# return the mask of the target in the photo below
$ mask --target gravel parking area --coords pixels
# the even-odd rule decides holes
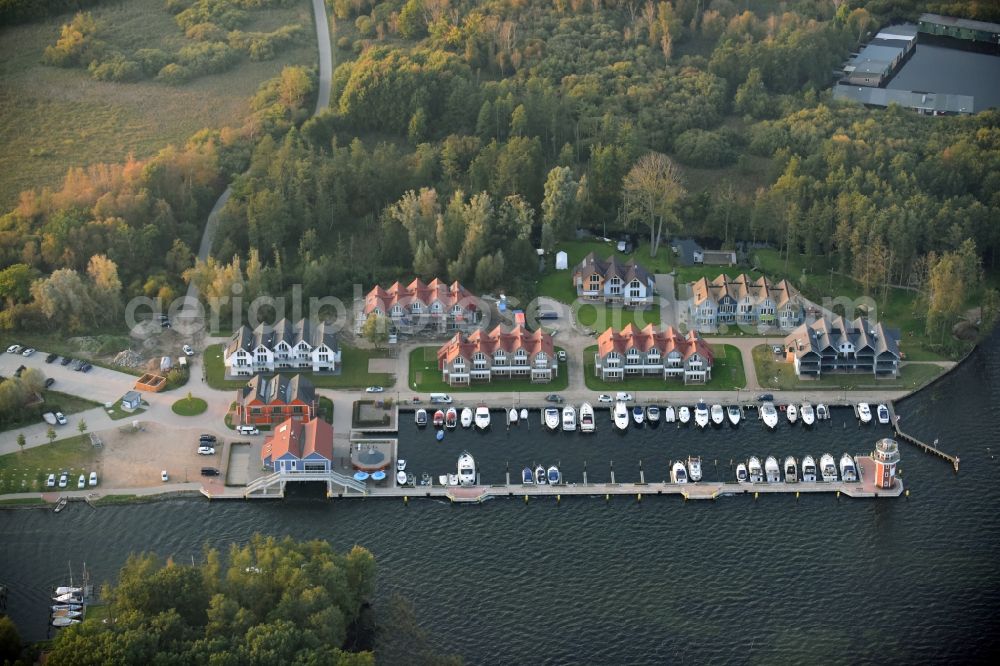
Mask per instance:
[[[149,422],[140,422],[141,430],[134,431],[127,425],[97,433],[104,443],[99,458],[98,470],[102,486],[115,488],[146,487],[161,484],[166,487],[173,483],[201,481],[200,468],[205,467],[215,467],[226,473],[223,457],[223,444],[221,440],[217,443],[215,456],[197,455],[199,434],[204,431],[197,429],[179,429]],[[170,481],[164,484],[159,476],[162,470],[167,470]]]

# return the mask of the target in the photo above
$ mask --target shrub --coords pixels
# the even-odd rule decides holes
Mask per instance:
[[[88,69],[94,79],[105,81],[121,82],[136,81],[143,77],[143,68],[139,62],[132,60],[127,60],[122,54],[116,54],[111,59],[101,62],[96,60],[91,62]]]
[[[175,63],[169,63],[162,68],[157,75],[157,79],[169,84],[175,85],[183,83],[190,79],[192,75],[191,71],[185,66]]]
[[[206,22],[193,25],[185,29],[185,36],[189,39],[197,41],[221,41],[225,39],[226,35],[225,31],[215,24],[210,22]]]
[[[680,134],[674,143],[675,155],[679,161],[690,166],[701,167],[720,167],[731,163],[734,157],[734,153],[727,140],[721,133],[697,129],[690,129]]]
[[[43,63],[63,67],[70,67],[80,65],[88,65],[94,60],[99,59],[105,49],[105,45],[98,37],[102,27],[89,12],[78,12],[71,22],[62,26],[60,37],[54,46],[46,47],[43,56]]]
[[[337,48],[345,51],[351,49],[352,44],[352,40],[346,36],[341,36],[337,41]]]
[[[369,38],[375,35],[375,28],[374,24],[369,16],[363,15],[362,16],[358,16],[355,22],[355,26],[361,36]]]
[[[178,54],[178,62],[189,70],[191,76],[196,76],[224,71],[234,64],[238,59],[238,53],[227,44],[220,42],[203,42],[183,47]]]
[[[159,49],[140,49],[135,52],[133,57],[137,60],[140,65],[145,76],[150,77],[156,76],[165,66],[171,62],[171,56],[165,52]]]

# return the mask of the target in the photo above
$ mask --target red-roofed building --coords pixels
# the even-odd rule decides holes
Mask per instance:
[[[318,417],[305,422],[301,422],[290,419],[277,426],[270,437],[265,440],[261,454],[263,465],[277,472],[331,472],[333,455],[333,430],[330,424]]]
[[[693,330],[685,337],[669,325],[660,331],[651,323],[641,330],[630,323],[618,333],[610,328],[598,337],[598,350],[595,354],[595,375],[605,381],[623,380],[626,375],[661,375],[665,380],[669,378],[682,378],[685,383],[704,383],[711,379],[713,355],[709,345]]]
[[[530,376],[532,382],[543,383],[550,382],[558,373],[558,362],[555,355],[551,336],[540,329],[532,333],[519,325],[506,332],[502,326],[498,326],[491,331],[477,330],[467,336],[458,333],[438,350],[438,365],[444,380],[453,386],[467,385],[474,381],[489,381],[498,377]]]
[[[472,330],[482,318],[478,306],[478,298],[456,281],[449,285],[436,278],[427,284],[418,278],[404,286],[397,282],[386,289],[376,285],[366,296],[361,324],[372,315],[387,315],[398,329],[424,328],[431,326],[443,331],[452,330]]]

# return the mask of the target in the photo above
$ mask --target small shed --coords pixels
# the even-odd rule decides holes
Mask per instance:
[[[564,251],[560,251],[556,253],[555,266],[556,270],[568,270],[568,254]]]
[[[137,391],[132,390],[127,392],[122,399],[121,405],[123,409],[130,411],[137,409],[141,403],[141,394]]]

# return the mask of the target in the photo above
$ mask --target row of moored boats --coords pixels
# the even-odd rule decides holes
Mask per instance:
[[[818,467],[812,455],[803,456],[801,467],[794,456],[786,456],[783,466],[779,465],[778,459],[773,456],[766,456],[763,465],[757,456],[750,457],[746,463],[739,463],[736,470],[736,480],[740,483],[761,483],[834,482],[840,480],[846,482],[855,482],[859,480],[858,466],[854,458],[846,452],[839,459],[839,478],[838,467],[833,455],[826,453],[821,456]]]
[[[52,597],[53,604],[50,608],[50,624],[55,627],[64,627],[80,623],[84,613],[84,607],[83,588],[71,586],[61,586],[56,588]]]

